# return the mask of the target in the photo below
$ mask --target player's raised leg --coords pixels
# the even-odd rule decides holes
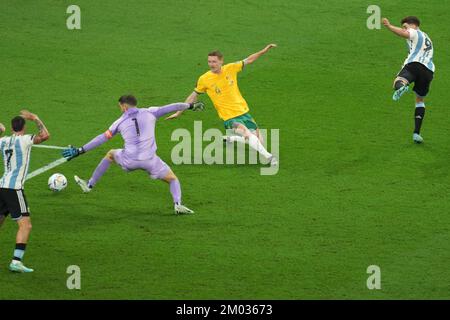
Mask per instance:
[[[32,227],[31,220],[29,216],[23,216],[17,220],[18,226],[18,231],[16,237],[16,244],[13,256],[13,259],[10,264],[9,269],[14,272],[27,273],[35,271],[24,266],[22,261],[25,253],[26,247]]]
[[[394,81],[394,90],[393,99],[394,101],[398,101],[404,93],[408,92],[409,88],[409,84],[410,82],[404,77],[402,77],[398,76]]]
[[[194,211],[181,204],[181,187],[180,183],[178,179],[171,169],[170,168],[166,175],[160,179],[168,183],[170,187],[170,191],[173,199],[174,205],[174,210],[176,214],[185,214],[194,213]]]
[[[77,184],[81,187],[82,191],[86,193],[90,192],[95,185],[98,181],[105,173],[109,168],[112,163],[116,161],[114,157],[116,153],[119,150],[109,150],[105,157],[102,159],[93,173],[92,177],[87,181],[81,179],[77,176],[74,177]]]

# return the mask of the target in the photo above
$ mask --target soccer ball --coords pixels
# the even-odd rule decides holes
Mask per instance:
[[[66,188],[66,187],[68,183],[67,179],[64,175],[57,173],[55,173],[49,178],[48,183],[49,189],[55,192],[59,192]]]

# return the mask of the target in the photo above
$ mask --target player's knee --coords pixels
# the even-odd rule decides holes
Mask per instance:
[[[31,232],[32,226],[31,221],[28,219],[24,219],[19,225],[19,229],[23,230],[24,231]]]
[[[172,171],[169,171],[166,175],[163,180],[164,180],[168,182],[174,181],[179,179],[177,177]]]
[[[239,135],[243,137],[247,140],[248,140],[251,134],[251,132],[246,128],[239,127],[235,128],[234,132]]]
[[[259,136],[256,132],[248,130],[248,134],[245,137],[246,140],[248,140],[253,137],[261,141]]]
[[[109,150],[106,155],[105,158],[109,160],[110,161],[114,161],[114,156],[115,150]]]

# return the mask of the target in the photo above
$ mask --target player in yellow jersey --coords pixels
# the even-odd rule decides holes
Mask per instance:
[[[218,51],[214,51],[208,54],[208,65],[210,70],[199,77],[196,87],[186,100],[186,104],[195,102],[200,94],[206,93],[210,98],[219,116],[224,122],[225,129],[231,129],[237,135],[225,137],[228,142],[238,141],[244,143],[248,143],[250,147],[254,149],[270,161],[271,166],[279,165],[277,159],[265,149],[262,143],[262,139],[257,124],[249,113],[249,108],[246,101],[241,94],[237,82],[237,74],[243,70],[248,65],[252,63],[271,49],[277,46],[274,44],[269,44],[262,50],[249,56],[244,60],[224,65],[224,61],[222,53]],[[173,119],[179,117],[184,111],[178,111],[165,119]]]

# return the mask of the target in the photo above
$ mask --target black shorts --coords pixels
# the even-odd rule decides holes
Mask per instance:
[[[13,220],[19,220],[20,218],[30,216],[28,204],[23,190],[19,190],[0,188],[0,216],[6,216],[10,213]]]
[[[431,82],[434,76],[433,72],[426,67],[422,64],[418,62],[413,62],[404,66],[397,76],[397,77],[401,77],[407,79],[409,83],[414,83],[414,87],[413,91],[420,97],[424,97],[428,94]]]

